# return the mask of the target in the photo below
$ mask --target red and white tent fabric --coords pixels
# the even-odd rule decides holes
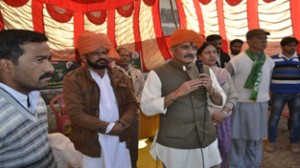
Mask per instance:
[[[56,60],[75,60],[74,48],[78,35],[85,30],[106,33],[116,48],[121,46],[126,47],[133,51],[140,51],[143,59],[143,69],[146,71],[156,66],[161,64],[167,59],[172,58],[167,45],[168,37],[164,36],[161,25],[160,8],[160,0],[2,0],[0,3],[0,29],[26,29],[38,31],[44,33],[48,36],[51,49]],[[220,34],[224,40],[224,49],[227,50],[227,42],[235,38],[239,38],[245,41],[245,33],[250,29],[256,28],[260,27],[270,32],[269,40],[271,44],[268,49],[268,54],[273,54],[280,51],[278,43],[283,36],[294,36],[300,40],[300,0],[172,0],[176,2],[180,24],[180,28],[192,29],[204,36],[211,34]]]

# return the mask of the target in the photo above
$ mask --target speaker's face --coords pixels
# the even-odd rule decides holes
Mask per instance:
[[[171,50],[173,54],[173,56],[176,61],[185,65],[188,65],[195,61],[197,51],[197,47],[195,43],[189,42],[185,43],[183,43],[175,46],[171,48]]]

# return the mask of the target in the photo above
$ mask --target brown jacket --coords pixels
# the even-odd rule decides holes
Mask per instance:
[[[72,124],[72,131],[70,137],[75,146],[75,148],[84,154],[93,157],[100,157],[101,147],[98,138],[98,132],[104,134],[109,123],[99,119],[99,105],[100,95],[99,88],[96,82],[93,80],[87,67],[82,67],[66,75],[63,81],[63,93],[67,111]],[[119,114],[121,122],[125,124],[129,127],[138,110],[138,105],[132,91],[132,87],[130,79],[123,73],[119,70],[111,68],[108,68],[108,72],[111,82],[118,104]],[[127,133],[119,136],[121,141],[129,140],[128,136],[130,132],[130,127]]]

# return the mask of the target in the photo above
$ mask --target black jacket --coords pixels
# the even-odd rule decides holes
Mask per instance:
[[[226,53],[222,51],[221,50],[220,59],[221,65],[218,64],[218,62],[216,63],[218,67],[222,68],[226,67],[225,66],[230,60],[231,59],[229,55]]]

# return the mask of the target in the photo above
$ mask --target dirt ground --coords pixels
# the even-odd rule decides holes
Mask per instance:
[[[277,148],[276,152],[273,153],[269,153],[264,151],[263,156],[263,160],[261,168],[300,168],[300,154],[293,154],[289,149],[289,139],[288,141],[289,132],[287,126],[287,120],[285,117],[281,117],[278,130],[278,137]],[[157,164],[150,156],[148,152],[150,144],[148,147],[139,150],[139,155],[138,168],[147,168],[162,167],[161,165],[157,165]],[[51,108],[48,107],[48,111],[49,125],[49,132],[54,132],[56,127],[55,124],[55,118]]]
[[[289,132],[287,126],[287,120],[285,117],[281,117],[281,118],[278,129],[278,133],[277,150],[273,153],[269,153],[264,151],[263,155],[263,159],[262,168],[300,168],[300,154],[294,154],[290,151],[289,146],[289,142],[288,138],[289,136]]]

